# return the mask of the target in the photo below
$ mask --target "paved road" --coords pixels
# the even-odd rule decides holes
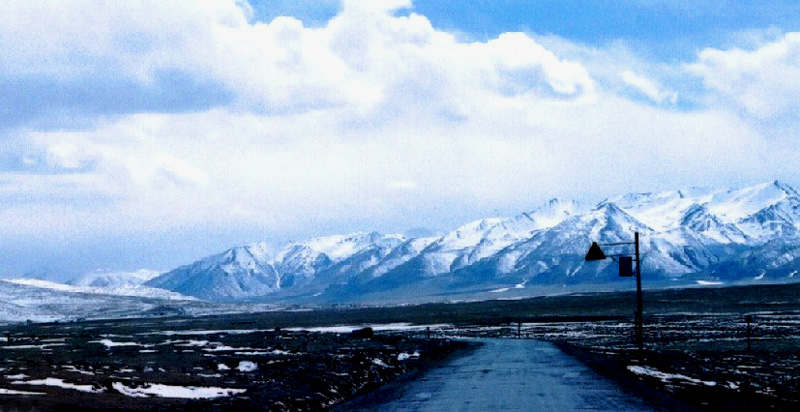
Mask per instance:
[[[379,405],[351,406],[357,410],[394,411],[561,411],[653,411],[646,404],[625,394],[612,382],[598,375],[573,358],[564,354],[551,343],[534,340],[495,339],[486,341],[484,346],[439,368],[430,371],[417,380],[399,388],[391,393],[391,398]]]

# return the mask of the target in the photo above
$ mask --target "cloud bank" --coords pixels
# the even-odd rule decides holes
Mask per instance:
[[[292,16],[259,23],[246,3],[232,1],[107,3],[83,2],[10,2],[0,17],[0,149],[0,243],[9,245],[22,238],[29,244],[69,248],[74,239],[139,236],[172,231],[203,237],[216,236],[221,228],[250,227],[238,235],[233,228],[223,241],[275,240],[353,230],[402,231],[413,226],[446,229],[473,218],[523,210],[553,195],[594,200],[626,191],[681,187],[686,185],[735,186],[778,177],[798,185],[798,107],[800,38],[796,32],[749,49],[703,50],[694,61],[667,66],[649,62],[614,44],[599,49],[563,41],[544,41],[531,33],[508,32],[486,41],[470,41],[432,26],[427,17],[415,13],[411,1],[347,1],[327,24],[309,28]],[[198,255],[164,257],[164,269]],[[168,245],[141,246],[133,254]]]

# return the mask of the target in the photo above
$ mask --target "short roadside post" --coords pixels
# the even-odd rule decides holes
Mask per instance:
[[[634,274],[632,266],[634,260],[636,263],[635,272],[636,284],[637,288],[636,295],[636,299],[637,309],[635,315],[635,339],[637,348],[640,353],[643,351],[643,305],[641,281],[641,273],[639,241],[639,232],[634,232],[634,242],[622,242],[601,244],[608,247],[628,245],[634,245],[634,252],[633,256],[629,253],[606,255],[597,242],[593,242],[588,251],[585,257],[585,261],[597,261],[609,258],[619,263],[619,273],[620,277],[632,277]]]
[[[747,348],[747,352],[750,353],[751,351],[751,329],[752,315],[746,315],[745,318],[747,326],[746,333]]]

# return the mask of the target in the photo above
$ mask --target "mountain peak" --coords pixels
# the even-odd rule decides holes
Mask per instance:
[[[776,187],[780,189],[790,196],[798,196],[798,194],[796,190],[786,183],[782,181],[776,179],[772,184]]]
[[[533,225],[528,224],[528,230],[535,230],[549,228],[557,225],[566,219],[575,215],[587,212],[588,208],[576,201],[557,198],[553,198],[548,201],[538,206],[529,212],[524,212],[515,218],[516,221],[523,220],[527,220],[532,221]]]

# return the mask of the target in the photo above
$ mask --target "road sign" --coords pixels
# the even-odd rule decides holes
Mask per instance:
[[[619,277],[633,277],[633,258],[630,256],[619,256]]]

